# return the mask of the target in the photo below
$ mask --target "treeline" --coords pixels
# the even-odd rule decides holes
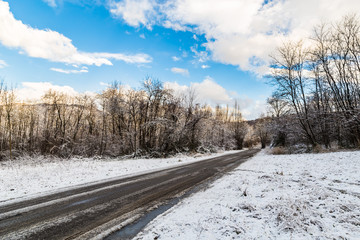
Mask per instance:
[[[169,90],[163,88],[161,82],[147,78],[141,90],[126,89],[116,82],[97,95],[85,95],[71,96],[63,93],[50,90],[37,103],[21,103],[17,100],[16,91],[2,87],[0,94],[0,150],[3,157],[13,157],[21,153],[36,154],[49,154],[61,157],[68,157],[76,155],[85,156],[96,156],[147,155],[151,157],[160,157],[183,152],[215,151],[219,149],[242,149],[247,130],[247,126],[242,117],[238,104],[231,107],[222,107],[218,106],[214,109],[206,105],[202,105],[196,102],[196,94],[193,90],[183,96],[176,96]]]
[[[272,117],[271,124],[268,125],[268,130],[272,135],[272,146],[292,146],[299,143],[303,143],[315,148],[316,146],[348,148],[360,147],[360,25],[357,16],[345,16],[339,23],[323,24],[316,27],[310,39],[298,42],[288,42],[278,49],[277,53],[273,56],[272,71],[270,76],[272,84],[277,88],[268,102],[271,107]]]

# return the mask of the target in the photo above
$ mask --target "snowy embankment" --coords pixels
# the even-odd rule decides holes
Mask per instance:
[[[320,154],[283,155],[268,155],[262,152],[237,168],[234,172],[214,182],[207,190],[195,194],[184,200],[180,204],[159,216],[144,229],[135,239],[279,239],[360,239],[360,151],[355,152],[343,152]]]
[[[43,194],[54,192],[79,185],[100,181],[143,173],[150,171],[179,165],[196,161],[203,160],[222,155],[238,152],[239,151],[227,151],[221,153],[191,156],[181,155],[171,158],[147,159],[128,159],[124,160],[114,159],[74,158],[70,159],[28,158],[24,158],[12,161],[6,161],[0,162],[0,205]]]

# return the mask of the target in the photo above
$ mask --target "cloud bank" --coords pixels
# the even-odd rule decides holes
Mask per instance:
[[[69,86],[65,86],[53,85],[52,83],[48,82],[22,82],[22,87],[20,88],[15,89],[16,95],[21,101],[39,101],[43,95],[44,96],[49,90],[54,90],[54,91],[66,94],[73,96],[77,96],[79,93]]]
[[[239,96],[237,93],[228,91],[223,87],[217,83],[210,77],[206,77],[202,82],[193,82],[188,85],[181,85],[176,82],[164,82],[164,88],[173,90],[174,94],[177,96],[187,96],[190,91],[194,91],[196,97],[195,102],[202,104],[207,104],[213,107],[217,105],[227,105],[232,108],[236,99],[241,109],[244,118],[250,120],[259,117],[261,113],[266,113],[266,104],[262,101],[256,101],[245,96]]]
[[[31,57],[40,58],[54,62],[58,62],[67,64],[86,65],[93,65],[97,66],[108,65],[113,65],[111,60],[119,60],[128,63],[136,63],[140,64],[152,62],[152,59],[149,55],[145,54],[126,55],[121,53],[93,53],[80,51],[72,44],[72,40],[58,32],[48,29],[42,30],[30,27],[19,20],[16,20],[10,10],[9,3],[0,0],[0,43],[9,48],[19,49],[20,53],[25,54]]]
[[[143,25],[149,28],[154,24],[160,25],[178,31],[191,31],[197,34],[203,34],[206,38],[205,48],[211,53],[212,60],[223,63],[235,65],[242,69],[262,74],[266,73],[270,54],[274,52],[277,46],[289,39],[296,40],[310,35],[315,25],[325,21],[336,21],[347,14],[360,12],[360,0],[301,0],[274,0],[270,1],[258,0],[177,0],[164,1],[134,0],[126,0],[124,1],[113,1],[111,12],[116,16],[123,19],[128,24],[136,27]],[[141,6],[134,10],[135,5]]]

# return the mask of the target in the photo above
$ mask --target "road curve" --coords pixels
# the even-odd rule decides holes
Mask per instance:
[[[84,186],[66,191],[7,205],[0,206],[0,239],[87,239],[102,236],[101,234],[109,229],[122,225],[130,219],[143,213],[148,209],[166,200],[183,193],[196,185],[217,175],[233,169],[251,157],[259,151],[254,149],[231,154],[150,173]]]

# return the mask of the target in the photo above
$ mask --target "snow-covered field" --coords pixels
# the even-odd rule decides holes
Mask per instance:
[[[360,151],[319,154],[284,155],[267,155],[264,151],[240,166],[232,173],[216,181],[206,190],[193,195],[158,217],[145,228],[135,239],[278,239],[360,239]]]
[[[113,159],[98,159],[88,158],[76,159],[78,158],[68,159],[30,158],[24,158],[12,161],[6,161],[0,162],[0,205],[8,203],[9,201],[14,201],[52,192],[82,184],[122,177],[158,169],[175,166],[183,164],[206,159],[226,154],[238,152],[239,151],[228,151],[215,154],[188,156],[182,154],[172,158],[154,159],[129,159],[125,160]]]

